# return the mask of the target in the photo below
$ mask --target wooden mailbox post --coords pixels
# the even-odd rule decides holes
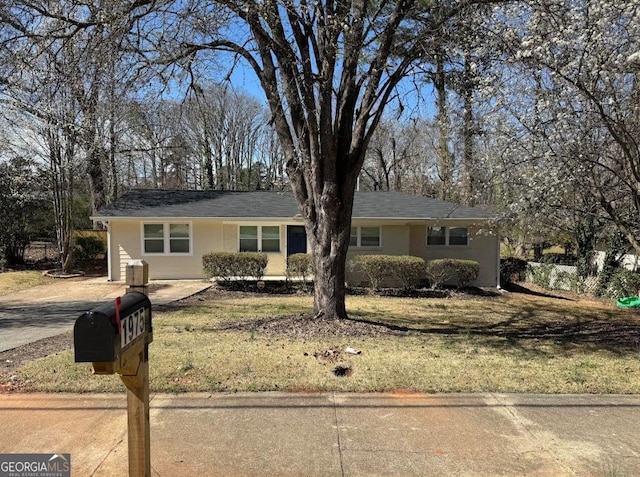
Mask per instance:
[[[76,362],[92,362],[94,374],[119,374],[127,390],[129,477],[151,477],[150,446],[149,398],[149,377],[148,348],[153,339],[151,312],[151,303],[146,294],[148,278],[148,265],[142,261],[135,261],[127,265],[127,294],[81,315],[74,324],[74,349]]]

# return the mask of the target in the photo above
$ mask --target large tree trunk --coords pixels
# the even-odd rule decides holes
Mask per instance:
[[[339,201],[325,193],[322,198],[315,215],[326,218],[307,225],[308,234],[314,259],[315,269],[314,294],[314,314],[332,318],[346,318],[347,314],[345,305],[346,281],[346,260],[350,237],[351,221],[353,201],[353,194],[342,194],[342,200]]]

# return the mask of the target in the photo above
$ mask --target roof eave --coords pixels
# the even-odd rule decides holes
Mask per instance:
[[[105,222],[116,220],[128,221],[143,220],[157,221],[178,220],[187,220],[191,221],[200,220],[243,221],[294,221],[299,222],[303,219],[299,217],[221,217],[215,216],[197,217],[175,216],[91,216],[89,220]],[[383,217],[353,216],[352,219],[359,220],[402,221],[488,221],[493,220],[497,217]]]

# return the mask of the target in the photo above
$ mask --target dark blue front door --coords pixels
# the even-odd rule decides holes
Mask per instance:
[[[304,226],[299,226],[287,225],[287,256],[298,253],[307,253],[307,241],[306,232]]]

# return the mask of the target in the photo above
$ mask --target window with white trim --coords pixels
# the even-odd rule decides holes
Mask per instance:
[[[280,252],[280,226],[275,226],[239,226],[239,252]]]
[[[427,246],[465,246],[469,244],[468,227],[452,227],[435,226],[431,227],[427,227]]]
[[[143,223],[143,254],[167,254],[186,255],[191,254],[191,223]]]
[[[350,241],[349,245],[353,247],[381,247],[381,232],[379,226],[363,226],[361,227],[351,227]]]

